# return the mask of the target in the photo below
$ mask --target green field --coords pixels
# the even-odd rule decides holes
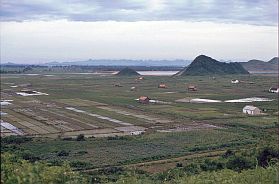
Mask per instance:
[[[36,137],[31,140],[18,144],[5,141],[1,147],[2,152],[12,152],[18,155],[30,155],[26,157],[59,165],[65,161],[77,170],[92,171],[95,177],[97,171],[109,167],[122,167],[128,170],[135,169],[146,172],[151,170],[155,172],[161,168],[174,169],[177,162],[186,164],[203,162],[205,158],[213,159],[218,158],[229,149],[242,153],[267,146],[276,147],[278,138],[278,95],[273,93],[268,93],[269,88],[278,84],[277,76],[265,75],[247,75],[225,76],[198,76],[181,77],[159,76],[145,76],[144,80],[135,80],[137,77],[118,77],[110,75],[62,74],[54,74],[50,77],[43,74],[32,76],[30,75],[1,75],[1,100],[13,100],[11,104],[0,109],[9,114],[0,117],[1,119],[21,129],[27,137]],[[202,98],[223,101],[251,97],[257,97],[273,99],[268,102],[234,103],[186,103],[176,102],[176,100],[186,98]],[[20,96],[15,93],[24,88],[11,86],[25,83],[31,83],[30,89],[49,94],[45,96]],[[257,116],[249,116],[242,113],[242,108],[247,104],[258,106],[264,114]],[[157,103],[141,104],[134,100],[141,96],[147,96],[155,100],[166,102],[165,104]],[[146,130],[142,135],[132,136],[129,131],[132,126],[137,130]],[[197,86],[198,91],[192,92],[187,89],[189,84]],[[83,133],[86,138],[82,141],[77,141],[76,137]],[[244,82],[237,84],[231,84],[231,79],[237,79]],[[159,83],[166,83],[167,89],[158,88]],[[66,107],[73,107],[83,112],[70,111]],[[4,132],[0,134],[7,139],[11,132]],[[196,159],[187,158],[200,154],[206,154]],[[120,84],[124,87],[115,87],[114,84]],[[129,90],[132,86],[137,88],[133,91]]]

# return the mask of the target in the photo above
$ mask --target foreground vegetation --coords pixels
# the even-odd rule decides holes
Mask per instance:
[[[152,174],[138,168],[130,167],[130,165],[124,166],[111,166],[95,170],[89,170],[82,174],[81,172],[75,171],[78,168],[83,168],[83,170],[87,167],[86,162],[66,160],[61,159],[60,161],[49,160],[24,149],[24,144],[39,141],[36,139],[21,137],[12,137],[1,138],[1,172],[1,182],[4,183],[110,183],[114,182],[119,183],[205,183],[277,183],[278,176],[279,151],[277,147],[271,146],[267,147],[263,146],[252,149],[247,149],[234,151],[229,149],[218,156],[210,157],[203,157],[180,162],[176,162],[176,166],[164,172],[160,172]],[[68,152],[61,151],[57,153],[57,157],[63,157],[68,156]],[[75,141],[80,142],[85,140],[79,136]]]
[[[207,160],[201,166],[190,164],[186,167],[182,167],[178,163],[176,169],[171,170],[167,173],[162,173],[159,175],[150,176],[138,171],[125,171],[118,169],[107,170],[106,172],[115,172],[113,177],[109,178],[105,178],[96,177],[96,175],[85,175],[77,172],[73,172],[68,164],[66,163],[61,166],[52,166],[45,162],[36,162],[32,163],[22,159],[12,154],[1,154],[1,183],[10,184],[21,183],[25,184],[54,183],[70,183],[74,184],[97,183],[117,183],[138,184],[145,183],[143,184],[164,183],[185,183],[194,184],[198,183],[202,184],[215,183],[232,183],[230,184],[247,183],[274,184],[278,183],[278,162],[264,167],[258,166],[247,165],[247,161],[243,160],[233,161],[231,169],[223,168],[222,164],[215,162],[211,162]],[[234,164],[238,165],[236,168]]]

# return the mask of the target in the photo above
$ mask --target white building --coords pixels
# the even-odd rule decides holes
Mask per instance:
[[[246,105],[243,109],[243,113],[250,115],[257,115],[261,114],[261,110],[257,107],[249,105]]]
[[[279,88],[271,87],[269,90],[270,93],[278,93],[279,92]]]
[[[130,132],[130,135],[140,135],[144,133],[146,131],[137,130],[139,131],[134,131]]]
[[[231,83],[235,84],[239,83],[239,80],[237,80],[233,79],[232,81],[231,79]]]

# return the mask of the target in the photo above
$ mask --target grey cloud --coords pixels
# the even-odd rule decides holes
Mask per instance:
[[[40,20],[47,20],[66,19],[72,21],[105,21],[109,20],[120,21],[139,21],[162,20],[204,21],[225,22],[264,25],[277,25],[278,21],[278,0],[198,0],[194,1],[190,0],[179,1],[179,0],[173,1],[161,0],[161,3],[156,5],[150,6],[152,0],[140,1],[142,0],[93,0],[62,0],[58,1],[52,0],[47,1],[43,0],[12,0],[1,0],[1,21],[17,21]]]

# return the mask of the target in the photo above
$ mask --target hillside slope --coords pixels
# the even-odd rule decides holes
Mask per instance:
[[[266,62],[261,60],[251,60],[247,62],[242,62],[241,64],[246,70],[251,71],[277,71],[278,73],[278,57],[275,57],[270,60]]]
[[[249,72],[242,67],[241,64],[237,63],[228,63],[220,62],[207,56],[203,55],[198,55],[188,67],[186,67],[175,75],[176,76],[195,75],[208,75],[215,74],[219,75],[234,74],[248,74]]]

